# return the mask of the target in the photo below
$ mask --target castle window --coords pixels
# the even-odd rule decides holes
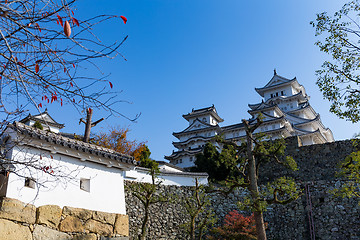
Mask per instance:
[[[282,90],[281,93],[282,97],[284,94],[284,92]]]
[[[278,92],[276,92],[276,96],[278,96]]]
[[[271,94],[271,98],[275,97],[273,96],[275,95]]]
[[[35,180],[31,178],[25,178],[25,182],[24,186],[30,188],[35,189]]]
[[[206,122],[206,118],[203,118],[202,121],[205,122]]]
[[[193,157],[190,157],[190,162],[194,161],[193,160]]]
[[[82,178],[80,178],[80,189],[87,192],[90,192],[90,179]]]
[[[180,159],[180,163],[182,163],[182,159]]]

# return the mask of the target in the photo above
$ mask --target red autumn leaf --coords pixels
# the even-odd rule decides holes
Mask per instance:
[[[63,26],[63,22],[61,17],[57,14],[58,21],[59,21],[61,26]]]
[[[71,29],[70,25],[68,21],[65,21],[64,28],[64,32],[67,37],[70,37],[71,33]]]
[[[110,81],[109,84],[112,89],[113,87],[113,85]]]
[[[79,26],[79,23],[77,19],[76,18],[72,18],[73,24],[77,24],[75,25]]]
[[[24,42],[23,47],[25,47],[25,43]]]
[[[72,64],[75,69],[75,64],[73,62]]]
[[[74,15],[73,9],[72,11],[71,9],[72,15]]]
[[[61,106],[63,106],[63,102],[61,100]]]
[[[44,99],[44,95],[42,98],[42,102]]]
[[[67,69],[64,67],[64,73],[65,73]]]
[[[91,114],[92,113],[92,109],[90,108],[88,108],[89,113]]]
[[[124,16],[120,16],[120,17],[124,22],[125,25],[127,21],[127,18]]]
[[[42,103],[39,103],[38,106],[40,108],[42,108]]]
[[[47,99],[48,104],[49,103],[49,99]]]
[[[38,73],[39,71],[39,67],[38,63],[36,63],[35,68],[35,72]]]
[[[45,88],[48,88],[49,86],[50,85],[46,85]]]
[[[41,32],[41,29],[39,25],[37,24],[39,23],[35,23],[35,24],[40,32]]]
[[[17,62],[18,65],[24,66],[24,63],[22,62]]]
[[[51,159],[53,159],[53,157],[54,156],[50,155]]]
[[[42,160],[42,156],[40,154],[40,160]]]
[[[57,19],[56,21],[59,26],[59,21]]]
[[[75,104],[75,99],[73,97],[73,101]]]
[[[41,63],[43,61],[41,60],[37,60],[36,63]]]
[[[73,83],[71,81],[70,83],[71,87],[73,87]]]

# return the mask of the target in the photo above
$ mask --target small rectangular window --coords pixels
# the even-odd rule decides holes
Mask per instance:
[[[35,180],[31,178],[25,178],[25,182],[24,186],[30,188],[35,189]]]
[[[86,192],[90,192],[90,179],[80,178],[80,189],[86,191]]]

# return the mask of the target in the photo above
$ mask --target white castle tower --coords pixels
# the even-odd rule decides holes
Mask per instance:
[[[273,139],[282,137],[299,136],[303,145],[320,144],[334,141],[333,135],[330,129],[324,127],[321,121],[320,116],[310,105],[309,98],[303,86],[299,84],[296,78],[288,79],[278,75],[274,69],[274,75],[270,81],[262,88],[255,88],[258,94],[263,98],[262,102],[255,104],[249,104],[250,109],[248,112],[252,117],[248,120],[251,124],[260,113],[263,117],[263,123],[257,130],[257,132],[263,132]],[[234,141],[239,143],[245,138],[245,130],[242,123],[221,127],[218,125],[224,120],[218,115],[214,106],[195,110],[190,113],[182,116],[189,122],[189,126],[181,132],[174,132],[173,134],[179,141],[173,143],[174,147],[178,149],[169,156],[165,156],[171,163],[183,168],[187,168],[194,165],[195,155],[202,151],[203,146],[209,141],[214,142],[213,137],[221,134],[225,139]]]

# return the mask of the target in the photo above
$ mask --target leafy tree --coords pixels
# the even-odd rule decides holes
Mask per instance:
[[[245,240],[256,239],[256,229],[254,215],[249,216],[245,217],[236,210],[233,210],[226,215],[224,220],[224,224],[220,227],[212,228],[210,236],[206,239],[213,240]]]
[[[139,200],[142,205],[144,209],[144,216],[142,220],[141,231],[137,238],[140,240],[145,240],[147,235],[148,229],[148,224],[150,217],[150,212],[151,206],[158,203],[162,203],[170,201],[171,196],[167,195],[160,190],[161,181],[158,178],[159,170],[157,162],[149,158],[150,152],[146,146],[146,150],[141,154],[140,161],[141,166],[149,168],[149,173],[151,176],[151,183],[145,183],[131,182],[127,187],[130,193]]]
[[[337,177],[343,178],[347,180],[340,188],[336,188],[331,192],[337,196],[350,198],[354,197],[358,199],[360,205],[360,152],[359,147],[360,149],[360,144],[359,139],[354,139],[353,142],[354,145],[357,150],[346,157],[343,161],[339,163],[339,169],[337,173]]]
[[[243,188],[246,194],[243,205],[250,209],[254,214],[256,226],[256,231],[257,239],[262,240],[266,239],[265,225],[263,218],[263,213],[269,204],[286,204],[296,199],[300,196],[301,192],[297,187],[293,179],[284,177],[278,179],[268,184],[265,190],[259,191],[258,181],[260,173],[260,167],[265,164],[280,164],[292,170],[297,170],[297,165],[293,158],[284,155],[285,143],[285,139],[279,139],[272,141],[265,141],[265,134],[253,134],[256,129],[262,124],[262,120],[258,117],[256,123],[249,124],[249,122],[245,120],[242,121],[245,127],[246,133],[246,142],[239,146],[233,142],[217,138],[217,141],[225,146],[224,153],[217,159],[224,164],[229,173],[225,181],[220,182],[222,187],[211,191],[219,191],[229,193],[238,188]]]
[[[195,166],[190,169],[190,171],[197,172],[207,172],[209,175],[209,180],[212,181],[218,181],[225,180],[228,175],[229,175],[229,171],[226,167],[225,164],[220,161],[220,153],[219,153],[214,145],[208,142],[205,146],[203,152],[196,155]]]
[[[321,51],[331,55],[333,61],[325,61],[321,69],[317,71],[318,78],[317,83],[325,98],[332,102],[330,111],[334,113],[341,118],[349,120],[356,124],[360,119],[360,77],[359,73],[360,67],[360,34],[359,36],[360,27],[358,18],[360,13],[360,4],[358,0],[354,0],[346,4],[331,17],[325,12],[317,14],[317,20],[310,22],[316,28],[316,36],[325,35],[325,38],[316,42]],[[346,197],[360,197],[360,178],[359,174],[360,166],[359,155],[360,157],[359,149],[345,158],[339,165],[339,169],[337,176],[349,180],[343,187],[334,191],[335,195]],[[358,139],[353,142],[358,149]]]
[[[135,140],[128,140],[128,134],[130,130],[127,128],[118,128],[112,127],[108,132],[104,132],[100,133],[94,135],[90,142],[97,145],[111,149],[120,153],[127,154],[133,156],[138,162],[142,159],[147,159],[151,154],[144,142],[139,142]]]
[[[193,193],[192,197],[182,196],[182,201],[185,207],[186,213],[189,218],[183,226],[186,230],[188,234],[190,240],[201,240],[205,232],[207,231],[208,227],[213,225],[216,220],[215,215],[211,207],[210,197],[206,193],[205,187],[199,184],[197,178],[195,181],[195,185],[193,188]]]
[[[33,127],[38,129],[43,130],[43,126],[42,125],[39,121],[35,121],[34,125],[33,126]]]
[[[337,11],[332,17],[325,12],[317,14],[316,20],[311,22],[316,31],[315,36],[324,36],[316,42],[322,52],[329,54],[332,59],[324,62],[321,69],[317,71],[317,83],[325,98],[332,102],[329,110],[341,118],[349,120],[354,123],[360,121],[360,91],[359,87],[360,81],[360,77],[359,73],[360,67],[360,47],[359,43],[360,37],[359,33],[360,27],[358,20],[360,5],[359,0],[354,0],[344,5],[341,10]]]

